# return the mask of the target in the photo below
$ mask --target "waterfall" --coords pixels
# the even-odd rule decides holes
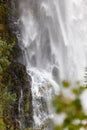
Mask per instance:
[[[70,82],[74,82],[80,80],[84,81],[84,72],[86,65],[87,43],[86,44],[87,40],[86,33],[87,35],[86,23],[87,25],[86,13],[87,9],[86,8],[87,3],[86,0],[77,0],[79,1],[73,0],[29,0],[23,1],[25,0],[20,0],[19,3],[19,13],[20,11],[19,25],[21,29],[20,40],[19,44],[23,52],[24,61],[25,67],[26,65],[27,72],[31,77],[32,81],[31,85],[33,110],[33,116],[34,122],[33,126],[35,130],[41,127],[46,123],[44,122],[49,122],[52,118],[53,120],[54,111],[52,108],[51,102],[53,97],[58,93],[60,89],[59,87],[61,83],[62,80],[69,80]],[[53,129],[50,125],[45,129]],[[21,96],[20,99],[21,101]]]
[[[19,120],[20,118],[19,123],[21,129],[22,129],[24,125],[23,118],[24,118],[23,114],[24,115],[23,109],[22,105],[23,107],[23,90],[21,88],[20,93],[19,104],[18,108],[19,114]]]

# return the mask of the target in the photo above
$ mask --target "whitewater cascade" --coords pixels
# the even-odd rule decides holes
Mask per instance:
[[[32,95],[33,113],[34,123],[33,125],[35,129],[39,128],[45,124],[45,122],[49,122],[53,117],[54,110],[53,110],[51,105],[51,101],[55,94],[58,94],[59,90],[59,86],[62,80],[68,80],[72,82],[79,80],[83,80],[85,67],[86,67],[87,43],[87,35],[86,37],[87,31],[87,19],[86,14],[87,16],[87,11],[86,7],[87,5],[87,1],[85,0],[32,0],[20,0],[19,3],[20,18],[19,19],[19,25],[21,29],[21,35],[19,41],[19,43],[23,52],[24,61],[23,61],[26,66],[27,72],[31,77],[32,79],[31,87]],[[49,130],[53,129],[51,125],[49,127],[44,130]]]

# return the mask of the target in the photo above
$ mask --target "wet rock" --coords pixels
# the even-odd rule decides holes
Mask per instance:
[[[17,98],[14,104],[12,104],[13,106],[13,108],[11,112],[11,118],[13,122],[14,124],[14,122],[18,123],[18,121],[21,122],[23,122],[23,126],[24,124],[23,128],[31,127],[33,122],[32,114],[33,116],[32,107],[32,101],[31,86],[30,84],[31,80],[29,76],[27,75],[26,71],[25,66],[19,63],[18,63],[14,62],[16,63],[11,64],[10,69],[10,73],[12,77],[12,81],[13,85],[11,87],[10,85],[9,91],[13,92],[11,93],[16,93]],[[20,109],[22,110],[19,110],[19,106],[20,104]],[[21,93],[21,89],[22,91],[22,96]]]

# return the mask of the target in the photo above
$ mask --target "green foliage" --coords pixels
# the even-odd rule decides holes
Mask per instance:
[[[79,96],[86,88],[87,90],[87,87],[81,86],[78,87],[80,88],[73,88],[72,91],[76,96],[78,95]]]
[[[7,88],[6,88],[4,88],[2,92],[2,94],[0,94],[0,104],[2,104],[3,109],[4,107],[11,108],[11,105],[9,105],[13,102],[15,102],[16,98],[16,94],[14,93],[15,94],[11,94],[10,91],[9,93]],[[3,103],[2,101],[3,99]]]
[[[60,126],[55,126],[54,129],[57,130],[62,130],[62,127]]]
[[[6,85],[6,83],[4,79],[4,75],[7,75],[6,71],[7,71],[12,59],[11,52],[14,44],[5,42],[5,41],[0,40],[0,89],[2,92],[2,87],[1,86],[5,87]],[[4,82],[4,83],[3,84],[3,82]]]
[[[7,1],[8,0],[0,0],[0,23],[5,23],[8,13],[10,16],[16,15],[17,17],[18,13],[17,8],[13,8],[15,9],[11,8],[10,4],[11,2],[11,0]],[[13,0],[14,3],[16,3],[16,0]]]
[[[8,14],[10,15],[14,13],[15,12],[12,8],[11,10],[10,4],[10,0],[9,1],[5,0],[0,0],[0,130],[5,130],[10,129],[8,130],[13,130],[14,124],[13,125],[10,118],[11,116],[11,112],[13,108],[12,109],[13,105],[11,104],[14,104],[17,99],[16,100],[16,96],[15,92],[11,92],[10,90],[13,85],[12,78],[12,74],[11,76],[10,71],[13,71],[9,69],[11,65],[13,60],[13,56],[12,52],[14,44],[13,41],[15,41],[15,37],[12,34],[7,26],[9,21],[8,20],[7,16]]]
[[[5,23],[6,10],[6,6],[7,6],[5,1],[4,0],[0,0],[0,23]]]
[[[83,127],[86,130],[87,128],[87,126],[82,123],[85,120],[87,120],[87,116],[83,110],[82,107],[80,99],[80,95],[83,94],[81,93],[87,89],[87,87],[81,86],[79,86],[76,88],[71,89],[71,92],[74,94],[75,98],[72,98],[67,96],[63,93],[61,92],[58,96],[57,95],[53,101],[53,105],[55,108],[57,114],[61,114],[65,113],[66,116],[65,117],[63,120],[63,123],[59,125],[55,126],[54,130],[66,130],[64,129],[71,130],[81,130],[79,129]],[[67,89],[70,89],[68,88],[70,86],[68,82],[64,81],[63,82],[63,87]],[[79,123],[75,123],[76,120],[79,120]],[[66,85],[67,87],[65,87]]]
[[[62,83],[63,87],[68,88],[70,85],[71,84],[67,81],[66,80],[62,81]]]
[[[9,64],[10,66],[12,58],[11,53],[12,49],[14,44],[13,43],[9,43],[5,41],[0,40],[0,129],[3,129],[4,130],[5,126],[5,124],[3,120],[6,120],[7,118],[8,117],[4,116],[3,117],[4,113],[3,114],[4,110],[11,110],[12,106],[11,107],[12,102],[15,102],[16,98],[16,94],[14,93],[10,93],[9,91],[9,87],[12,83],[10,77],[11,79],[11,77],[8,72]]]

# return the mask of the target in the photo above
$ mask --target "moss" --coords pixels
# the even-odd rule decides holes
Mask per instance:
[[[57,126],[54,127],[54,130],[63,130],[62,127],[57,125]]]
[[[14,87],[15,85],[18,86],[18,85],[21,86],[25,85],[25,84],[27,80],[27,75],[25,66],[22,65],[22,64],[15,62],[13,62],[9,67],[10,73],[12,77],[12,82],[14,83]]]
[[[0,6],[0,23],[5,23],[5,17],[6,13],[5,8],[5,4],[1,3]]]
[[[1,115],[0,117],[0,129],[3,130],[5,129],[5,125],[3,121],[3,117]]]
[[[26,130],[32,130],[32,128],[25,128],[27,129],[23,129]]]
[[[63,87],[68,88],[69,88],[70,84],[68,81],[65,80],[63,81],[62,82]]]

